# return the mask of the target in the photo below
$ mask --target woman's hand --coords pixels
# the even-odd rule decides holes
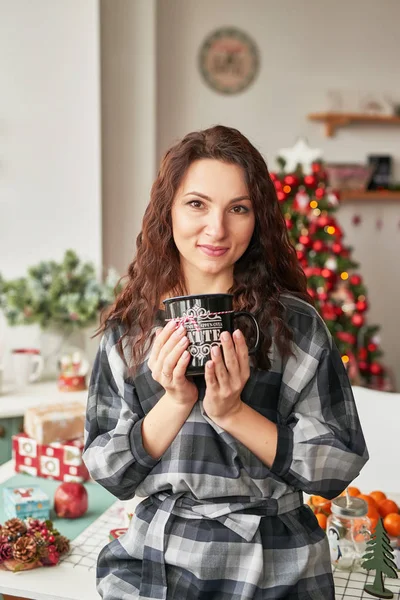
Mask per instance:
[[[177,329],[174,321],[170,321],[164,328],[157,331],[155,340],[149,356],[148,365],[152,373],[153,379],[162,385],[170,397],[180,405],[194,405],[198,397],[198,390],[195,384],[187,379],[185,375],[186,369],[190,359],[190,354],[186,349],[189,343],[189,341],[186,335],[186,330],[182,325]]]
[[[204,409],[207,415],[216,422],[232,415],[240,410],[242,405],[241,396],[242,391],[250,375],[248,348],[243,334],[237,329],[233,334],[233,340],[228,332],[223,332],[220,337],[224,355],[223,359],[220,348],[215,346],[212,350],[212,360],[206,363],[205,371],[206,391],[203,403]]]

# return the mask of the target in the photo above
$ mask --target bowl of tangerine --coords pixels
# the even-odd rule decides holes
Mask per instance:
[[[357,487],[351,486],[347,488],[349,496],[358,497],[367,502],[368,508],[367,516],[369,517],[371,524],[371,533],[373,533],[379,519],[382,518],[384,527],[390,538],[396,539],[400,539],[400,512],[398,504],[393,500],[387,497],[385,493],[379,490],[373,491],[367,494],[362,493]],[[307,499],[307,504],[312,510],[319,523],[320,527],[325,530],[327,525],[327,518],[331,513],[331,501],[326,499],[321,496],[312,495]],[[346,490],[341,495],[346,495]]]

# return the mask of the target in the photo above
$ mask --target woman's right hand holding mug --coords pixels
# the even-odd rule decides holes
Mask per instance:
[[[177,329],[175,321],[171,320],[164,328],[157,331],[154,343],[149,356],[148,365],[152,373],[153,379],[162,385],[170,397],[180,405],[194,405],[198,398],[198,390],[196,385],[186,377],[186,369],[190,359],[190,355],[187,349],[189,341],[186,335],[186,330],[182,324]]]

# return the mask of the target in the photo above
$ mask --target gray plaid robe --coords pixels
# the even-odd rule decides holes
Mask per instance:
[[[160,460],[151,459],[143,447],[141,431],[142,420],[165,392],[152,376],[145,360],[133,380],[127,373],[130,355],[128,344],[121,358],[116,345],[122,332],[120,328],[109,329],[102,339],[92,374],[88,400],[84,460],[93,478],[120,499],[130,499],[136,494],[149,497],[140,503],[125,535],[107,545],[99,555],[97,574],[99,594],[106,600],[157,599],[192,600],[277,600],[334,600],[334,590],[327,539],[311,511],[302,501],[302,491],[331,498],[339,494],[358,474],[368,456],[350,385],[340,356],[325,325],[315,310],[306,303],[289,295],[282,295],[287,321],[293,331],[294,356],[282,360],[274,343],[271,349],[272,367],[268,372],[253,368],[242,394],[243,401],[278,425],[277,455],[271,468],[262,463],[250,450],[218,426],[204,413],[202,401],[205,391],[204,377],[196,378],[200,397],[177,436]],[[154,326],[163,325],[163,314],[160,310]]]

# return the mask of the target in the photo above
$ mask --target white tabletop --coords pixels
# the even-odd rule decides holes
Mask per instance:
[[[11,384],[4,384],[0,397],[0,419],[23,416],[28,408],[42,404],[49,404],[55,402],[60,402],[79,401],[86,404],[88,394],[87,390],[83,391],[67,392],[62,392],[58,390],[56,381],[49,381],[45,382],[40,382],[31,384],[22,390],[18,390]]]
[[[95,562],[99,551],[108,541],[108,531],[113,528],[126,526],[123,503],[117,501],[72,542],[70,554],[55,567],[45,567],[23,572],[16,573],[0,570],[0,593],[35,600],[99,600],[100,598],[96,590],[95,573]],[[362,590],[366,582],[371,583],[373,579],[373,573],[368,576],[364,573],[349,573],[337,571],[334,575],[336,590],[336,600],[365,600],[372,597],[364,594]],[[10,461],[0,467],[0,483],[14,475],[13,462]],[[400,580],[386,579],[385,585],[394,592],[394,600],[399,600]],[[135,498],[129,502],[129,512],[133,512],[135,506],[143,498]],[[400,502],[400,495],[388,494],[395,502]],[[86,545],[89,538],[94,547],[94,551],[90,550]],[[83,563],[90,566],[85,567]]]

